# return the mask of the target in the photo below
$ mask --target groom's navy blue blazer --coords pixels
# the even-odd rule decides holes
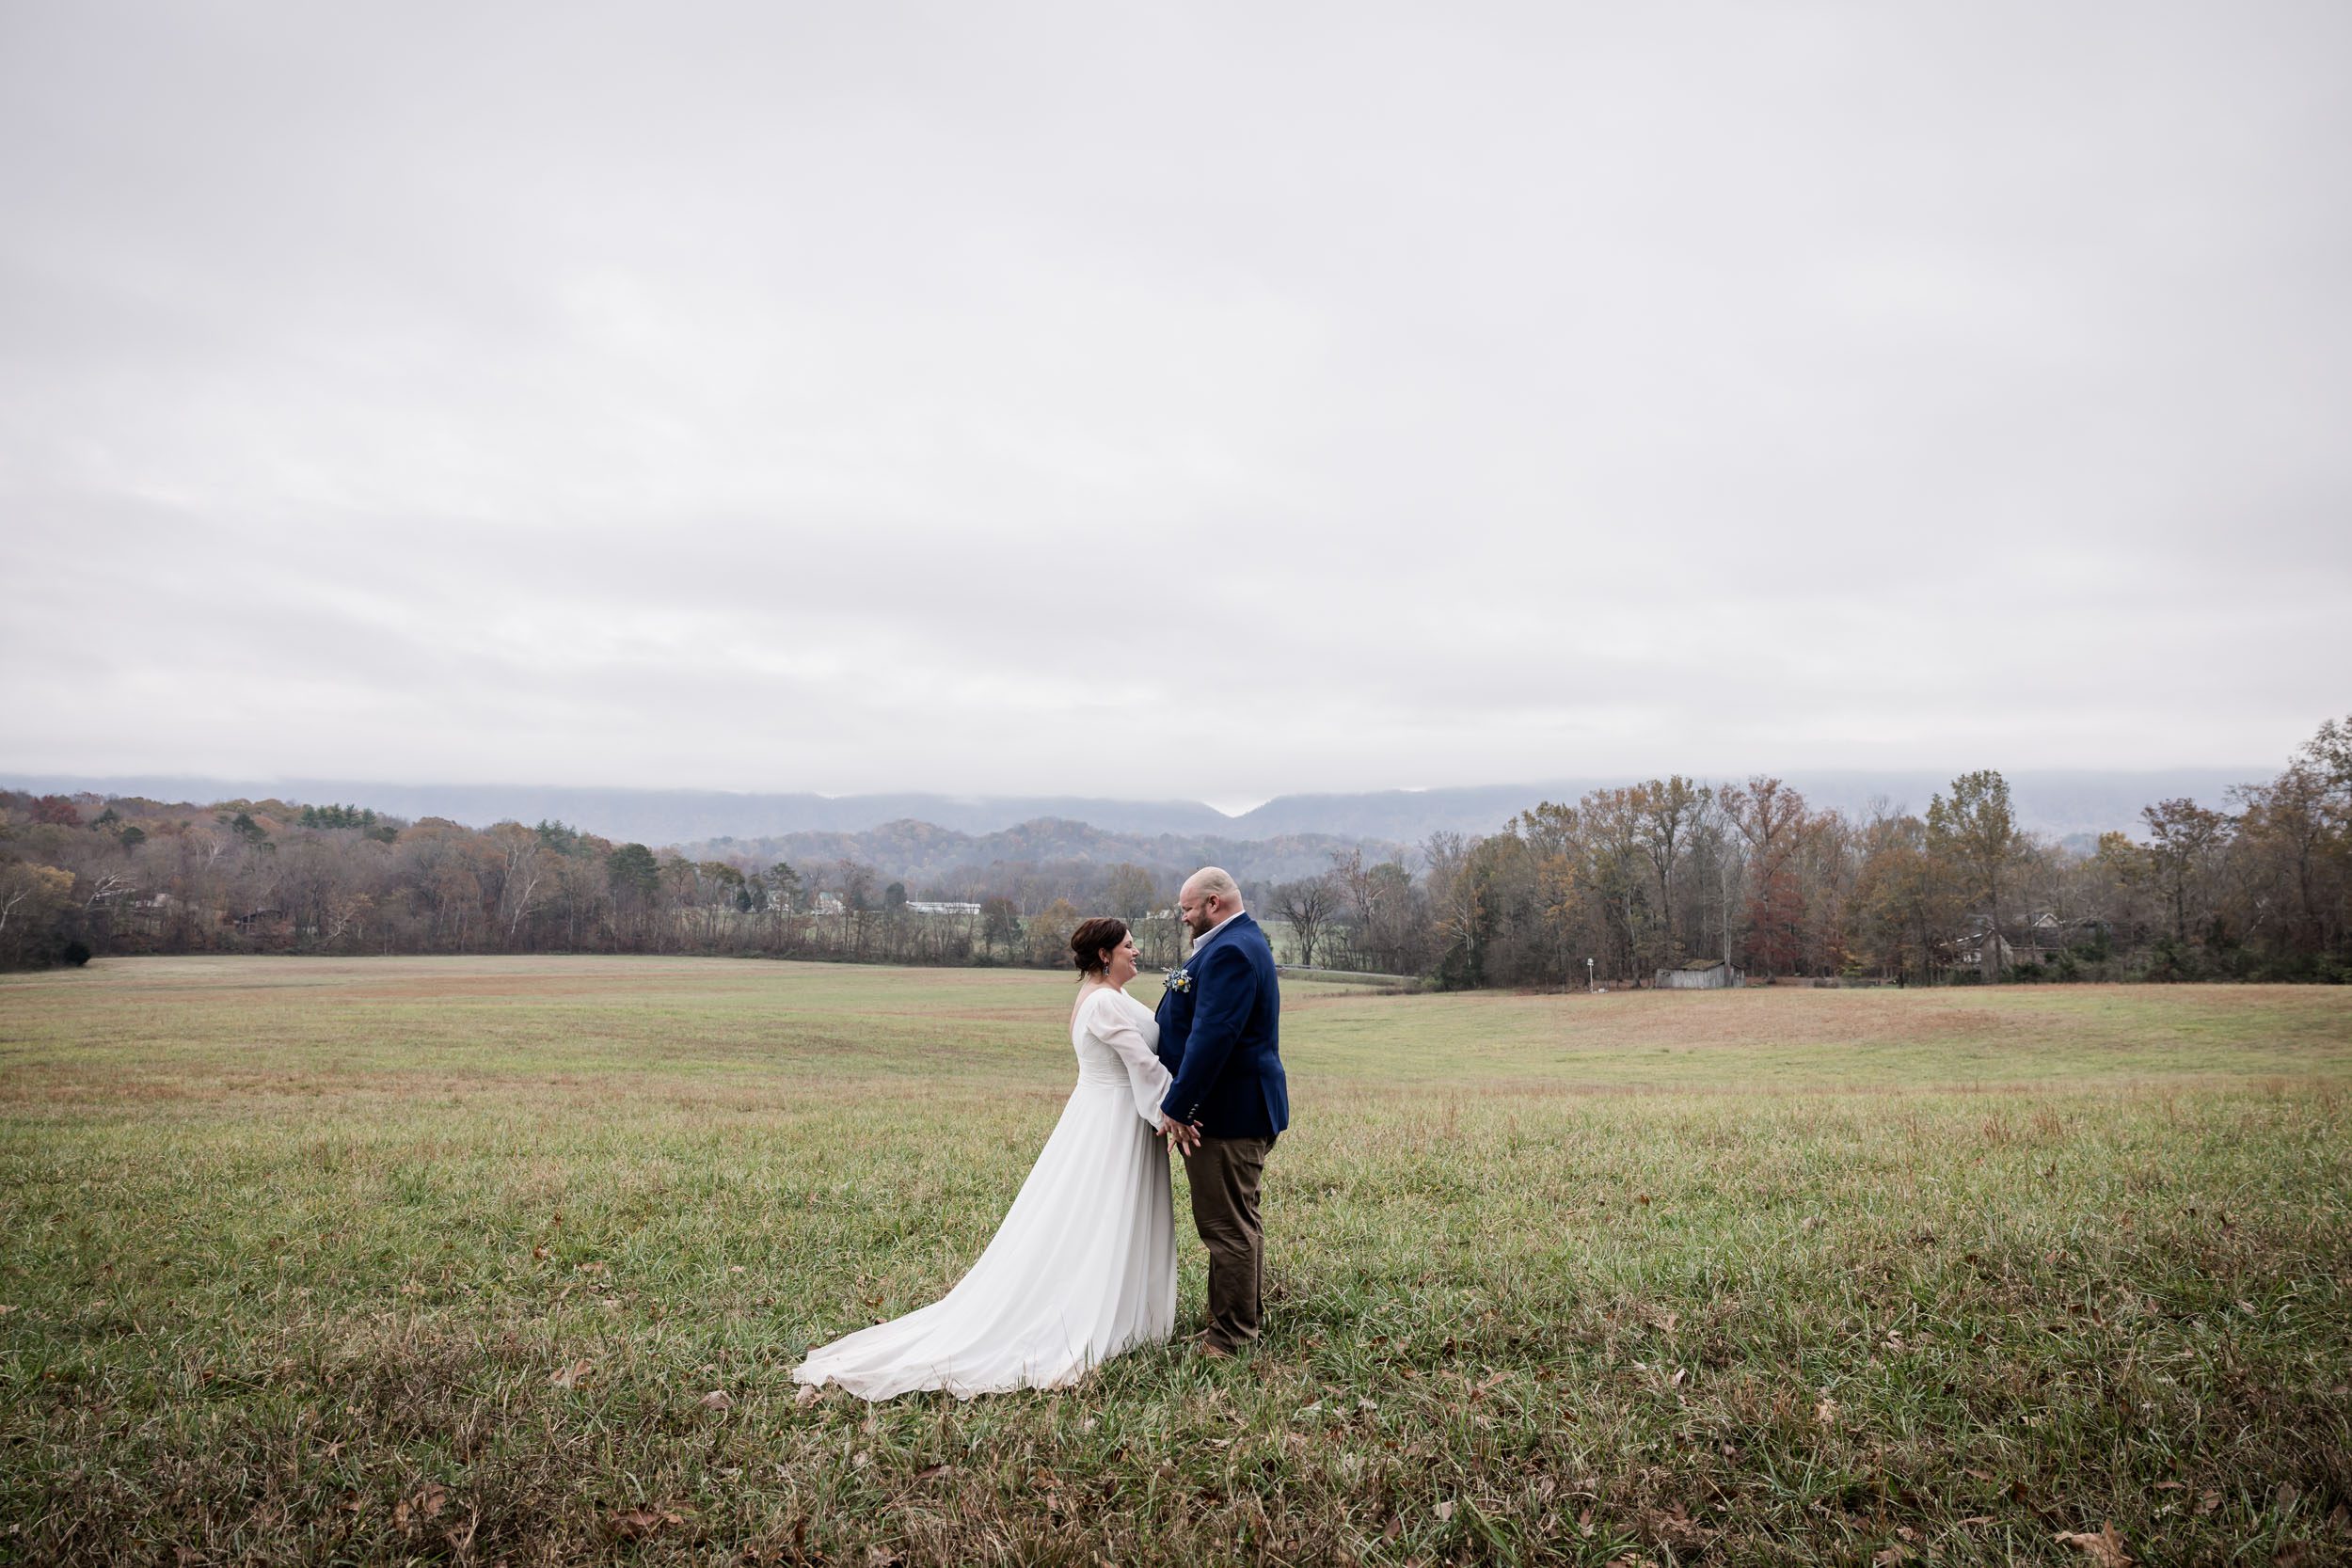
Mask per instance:
[[[1190,978],[1186,989],[1166,989],[1155,1014],[1160,1029],[1158,1054],[1174,1080],[1163,1101],[1162,1112],[1177,1120],[1200,1123],[1205,1135],[1222,1138],[1275,1138],[1288,1124],[1287,1084],[1279,1051],[1279,995],[1274,956],[1263,930],[1247,912],[1236,915],[1200,942],[1178,973]]]

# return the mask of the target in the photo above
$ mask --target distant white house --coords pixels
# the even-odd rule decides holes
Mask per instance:
[[[812,902],[812,911],[819,916],[842,914],[845,907],[837,895],[820,891],[815,896]]]
[[[948,901],[921,901],[910,900],[903,907],[913,913],[947,916],[978,916],[981,907],[977,902]]]

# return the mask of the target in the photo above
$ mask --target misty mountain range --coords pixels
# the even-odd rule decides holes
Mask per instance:
[[[866,834],[886,827],[901,840],[916,826],[980,839],[1045,820],[1149,840],[1240,844],[1317,835],[1338,840],[1408,846],[1438,831],[1488,833],[1539,800],[1574,800],[1588,791],[1633,782],[1622,776],[1573,778],[1522,784],[1281,796],[1234,816],[1193,800],[1143,801],[1050,796],[965,797],[913,793],[828,797],[813,794],[474,784],[419,784],[322,779],[231,780],[152,775],[112,779],[7,773],[8,786],[38,792],[135,795],[167,801],[274,798],[310,805],[347,802],[405,817],[440,816],[479,828],[502,820],[557,819],[610,838],[661,847]],[[2007,774],[2019,818],[2026,830],[2065,838],[2136,827],[2142,805],[2184,795],[2217,807],[2232,784],[2268,777],[2273,769],[2251,766],[2235,769],[2183,768],[2153,771],[2025,770]],[[1875,799],[1916,813],[1950,778],[1928,771],[1823,771],[1788,776],[1815,806],[1863,815]]]
[[[762,867],[782,860],[805,872],[846,859],[871,865],[884,877],[905,880],[917,894],[933,887],[952,897],[976,896],[981,884],[1001,881],[991,869],[1024,864],[1035,866],[1054,884],[1083,884],[1095,879],[1073,870],[1132,863],[1149,869],[1166,889],[1203,864],[1221,864],[1247,884],[1289,880],[1327,871],[1335,853],[1358,847],[1370,861],[1410,858],[1409,845],[1311,832],[1245,840],[1209,835],[1115,832],[1080,822],[1044,816],[978,836],[907,818],[856,833],[807,832],[748,839],[722,838],[680,847],[691,859],[745,860]]]

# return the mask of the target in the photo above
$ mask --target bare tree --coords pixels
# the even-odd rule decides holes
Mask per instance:
[[[1669,966],[1681,957],[1681,944],[1674,927],[1673,879],[1687,850],[1690,833],[1711,800],[1711,791],[1677,774],[1664,781],[1655,780],[1634,786],[1634,808],[1637,840],[1650,863],[1659,889],[1658,915],[1664,932],[1658,955]]]
[[[1299,955],[1302,967],[1314,968],[1316,945],[1325,928],[1339,910],[1340,896],[1332,877],[1327,874],[1279,885],[1272,890],[1273,910],[1290,926]]]

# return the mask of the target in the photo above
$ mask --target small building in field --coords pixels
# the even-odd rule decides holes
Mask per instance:
[[[1952,945],[1954,967],[1961,970],[1990,974],[2015,967],[2018,961],[2017,949],[1996,931],[1985,928],[1967,932],[1954,939]]]
[[[1693,958],[1677,967],[1657,970],[1654,983],[1657,989],[1736,989],[1744,985],[1744,976],[1741,971],[1720,958]]]

